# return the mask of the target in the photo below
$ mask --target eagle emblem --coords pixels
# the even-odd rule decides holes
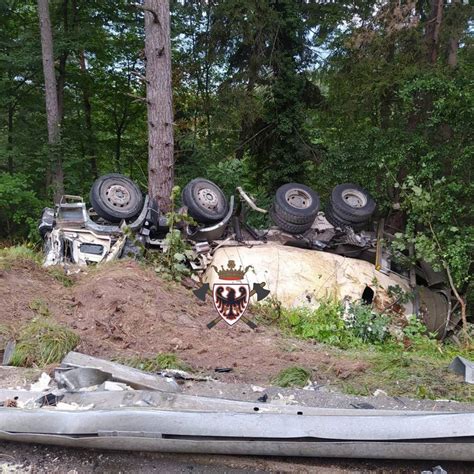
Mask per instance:
[[[264,289],[265,283],[254,283],[251,292],[249,284],[242,282],[245,274],[252,266],[242,267],[237,268],[234,260],[229,260],[227,269],[222,266],[220,270],[212,264],[212,267],[218,275],[220,282],[213,285],[212,292],[210,289],[210,284],[201,281],[202,284],[200,288],[193,290],[194,294],[202,301],[206,301],[206,295],[212,295],[214,304],[219,316],[207,324],[207,328],[211,329],[223,318],[231,327],[241,318],[250,328],[255,329],[256,325],[244,315],[252,296],[256,296],[257,301],[264,299],[271,291]]]
[[[235,324],[244,314],[248,306],[250,298],[249,296],[250,290],[248,283],[226,283],[217,283],[213,285],[213,299],[215,308],[221,317],[231,326]]]

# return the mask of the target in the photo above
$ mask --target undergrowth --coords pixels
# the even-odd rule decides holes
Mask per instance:
[[[464,383],[460,377],[448,371],[448,367],[454,357],[460,355],[472,360],[474,353],[474,345],[471,339],[465,339],[461,345],[448,341],[442,342],[436,339],[434,334],[429,334],[423,323],[413,316],[407,318],[393,315],[393,319],[388,315],[376,313],[369,305],[359,303],[344,305],[336,300],[321,301],[319,307],[315,309],[304,308],[286,309],[274,301],[254,308],[259,322],[279,326],[282,331],[289,336],[307,340],[312,340],[340,350],[333,350],[335,357],[344,357],[369,363],[370,368],[365,371],[354,373],[346,380],[336,380],[334,383],[342,388],[344,392],[359,395],[372,395],[375,390],[379,388],[392,395],[400,395],[421,398],[439,398],[466,401],[474,401],[474,389],[471,385]],[[279,375],[273,382],[280,386],[283,381]],[[290,368],[290,379],[294,368]]]
[[[129,366],[135,368],[149,372],[156,372],[167,369],[175,369],[187,371],[191,370],[190,366],[180,359],[179,359],[177,355],[172,353],[159,353],[154,357],[147,358],[138,356],[117,360],[121,363]]]
[[[175,203],[180,194],[180,188],[176,185],[172,190],[171,197],[171,210],[166,216],[169,229],[163,242],[163,252],[147,252],[146,257],[147,262],[154,266],[155,270],[163,279],[171,281],[181,281],[182,278],[190,275],[191,271],[187,264],[188,259],[193,257],[193,252],[188,242],[184,239],[180,230],[176,226],[183,223],[196,224],[192,218],[187,215],[179,213],[175,211]]]

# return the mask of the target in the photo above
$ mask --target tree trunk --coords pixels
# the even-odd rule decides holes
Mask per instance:
[[[463,30],[456,24],[452,26],[455,31],[452,31],[451,36],[448,41],[448,54],[447,61],[449,66],[453,69],[457,67],[457,56],[460,38]],[[460,7],[461,1],[459,0],[454,0],[454,5],[450,8],[456,8],[456,9]],[[461,25],[464,27],[464,24]]]
[[[432,0],[432,8],[431,12],[430,17],[426,26],[425,36],[427,44],[428,52],[428,60],[431,64],[435,64],[438,56],[440,30],[442,21],[443,13],[444,0]]]
[[[64,116],[64,89],[66,81],[66,70],[67,60],[70,52],[66,49],[61,52],[59,59],[57,87],[58,102],[59,116],[62,123]],[[63,26],[65,35],[68,35],[69,26],[68,21],[68,0],[63,0],[62,8],[63,18]]]
[[[52,174],[54,198],[55,202],[59,202],[60,198],[64,193],[64,184],[60,146],[60,119],[55,72],[54,68],[53,43],[51,25],[49,13],[48,0],[38,0],[38,12],[40,24],[43,69],[45,84],[45,93],[48,136],[48,140],[50,156],[50,164],[48,167],[54,166],[54,170]]]
[[[91,170],[92,176],[95,180],[98,176],[97,161],[96,155],[95,138],[92,122],[92,109],[90,97],[90,86],[84,50],[79,51],[79,62],[81,73],[83,76],[82,92],[83,96],[83,105],[87,138],[86,148]]]
[[[117,129],[116,131],[115,152],[115,167],[118,173],[121,173],[121,151],[122,133],[121,129]]]
[[[170,15],[169,0],[145,0],[144,4],[145,28],[145,46],[147,91],[146,91],[148,115],[148,190],[150,198],[156,201],[162,211],[169,212],[171,207],[170,197],[174,180],[174,155],[172,94],[171,73]]]
[[[13,104],[9,104],[8,109],[8,130],[7,141],[8,169],[8,173],[13,174],[14,170],[13,155],[13,125],[14,113],[15,109]]]

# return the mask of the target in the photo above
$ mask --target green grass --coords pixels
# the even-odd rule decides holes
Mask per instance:
[[[149,358],[136,356],[128,359],[119,359],[118,362],[148,372],[156,372],[167,369],[175,369],[187,371],[191,370],[190,366],[180,359],[179,359],[177,355],[172,353],[159,353],[154,357]]]
[[[345,393],[359,395],[372,395],[376,389],[382,389],[390,395],[426,399],[449,399],[468,402],[474,401],[474,387],[463,382],[462,377],[449,371],[448,367],[455,356],[459,355],[471,360],[474,358],[474,345],[472,339],[466,338],[462,344],[438,341],[431,335],[426,333],[426,329],[420,321],[412,317],[399,330],[399,339],[383,328],[391,323],[387,316],[372,315],[369,307],[354,306],[353,317],[348,324],[342,318],[343,307],[337,302],[323,301],[316,310],[301,308],[288,310],[280,307],[274,303],[263,308],[256,308],[261,323],[276,325],[289,337],[320,342],[318,350],[328,352],[334,360],[352,360],[368,363],[368,370],[356,371],[343,379],[339,378],[337,373],[333,374],[331,382]],[[271,382],[283,386],[295,386],[292,380],[294,367],[288,373],[284,372]]]
[[[0,269],[4,269],[6,270],[10,269],[13,264],[20,261],[25,261],[32,262],[36,264],[40,264],[42,260],[41,254],[36,251],[32,246],[28,245],[21,245],[17,246],[7,247],[0,249]]]
[[[371,353],[367,351],[362,352],[358,351],[351,354],[356,360],[364,360],[370,363],[370,368],[364,372],[344,381],[335,381],[335,385],[339,386],[343,392],[348,394],[370,396],[376,389],[381,389],[391,396],[402,396],[423,399],[448,399],[466,402],[474,402],[474,386],[464,383],[462,377],[449,371],[448,367],[453,358],[437,358],[418,353],[402,352],[379,352]]]
[[[303,387],[307,384],[311,377],[311,372],[305,368],[301,367],[293,366],[295,367],[289,367],[279,372],[271,381],[272,384],[281,387]]]
[[[74,283],[74,281],[71,277],[67,275],[64,268],[60,266],[52,266],[47,269],[47,273],[51,276],[57,281],[67,288],[71,287]]]
[[[30,302],[28,306],[36,315],[42,317],[47,318],[51,316],[47,303],[41,299],[35,299]]]
[[[59,363],[69,351],[73,350],[78,344],[80,340],[79,336],[66,327],[56,323],[45,317],[35,318],[20,329],[11,362],[13,366],[31,367],[35,366],[42,367],[50,364]]]

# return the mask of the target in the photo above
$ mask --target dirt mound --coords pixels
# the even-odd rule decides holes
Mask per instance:
[[[174,352],[193,367],[209,372],[218,367],[232,367],[233,371],[220,377],[225,381],[239,380],[265,383],[281,369],[293,365],[302,365],[314,370],[317,378],[327,380],[330,375],[345,378],[356,372],[365,370],[365,364],[348,360],[336,360],[327,353],[318,351],[316,345],[283,337],[275,328],[262,326],[253,331],[241,322],[231,328],[222,321],[210,331],[205,325],[217,315],[210,301],[202,303],[187,289],[180,285],[163,281],[152,271],[132,261],[122,261],[87,270],[77,275],[72,287],[66,287],[45,270],[31,263],[23,262],[0,272],[0,301],[3,305],[0,324],[19,324],[33,317],[46,307],[53,317],[74,329],[81,337],[80,351],[93,355],[107,357],[152,356],[159,352]]]

